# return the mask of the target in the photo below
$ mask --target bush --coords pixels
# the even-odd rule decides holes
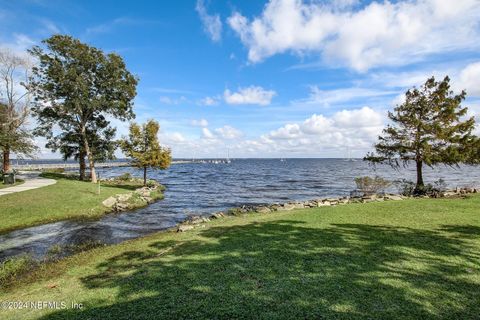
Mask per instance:
[[[355,178],[355,183],[357,187],[357,191],[362,193],[363,195],[367,195],[376,194],[382,192],[391,185],[391,182],[382,178],[383,177],[375,176],[374,178],[367,176],[363,176],[365,177],[359,177]]]
[[[447,187],[445,181],[441,179],[434,181],[433,185],[431,184],[425,184],[421,189],[416,189],[416,184],[412,181],[404,179],[395,181],[396,186],[397,184],[398,191],[401,195],[408,196],[420,196],[425,195],[431,197],[438,197],[441,193],[446,191]]]
[[[400,179],[402,180],[397,180],[396,179],[395,184],[397,187],[398,193],[404,196],[412,196],[414,193],[415,187],[415,183],[406,179]]]
[[[123,181],[128,181],[132,180],[132,175],[129,173],[125,173],[115,178],[118,180]]]
[[[19,276],[35,268],[36,264],[35,260],[29,255],[24,254],[10,258],[3,262],[0,266],[0,287],[5,287]]]
[[[159,183],[157,181],[153,180],[149,179],[151,180],[147,180],[146,186],[151,188],[156,187],[160,186],[159,185]]]

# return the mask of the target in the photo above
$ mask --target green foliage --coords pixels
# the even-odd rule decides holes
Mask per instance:
[[[32,257],[26,254],[13,257],[6,260],[0,264],[0,288],[5,287],[21,275],[24,274],[35,267],[36,264]]]
[[[450,89],[450,80],[447,76],[441,81],[437,82],[433,76],[424,83],[420,88],[414,88],[407,91],[405,97],[405,102],[395,108],[393,112],[389,112],[388,116],[393,124],[387,126],[375,147],[377,154],[368,154],[364,159],[376,163],[387,163],[396,169],[402,165],[406,166],[411,162],[416,162],[417,176],[416,188],[419,192],[423,184],[422,166],[426,165],[431,167],[441,163],[452,166],[462,163],[478,164],[480,160],[480,154],[479,150],[480,140],[472,133],[475,127],[474,117],[466,118],[468,108],[460,106],[466,95],[465,90],[456,96]]]
[[[120,143],[122,149],[126,156],[132,159],[132,166],[144,169],[144,186],[147,182],[146,172],[147,168],[161,169],[165,169],[169,167],[171,163],[171,154],[170,150],[161,146],[158,139],[159,124],[155,120],[150,120],[141,126],[135,123],[130,125],[128,138],[124,138]]]
[[[165,187],[164,186],[159,184],[156,180],[150,180],[152,179],[148,180],[147,181],[146,186],[149,187],[154,188],[152,187],[157,187],[162,191],[163,191]]]
[[[407,196],[426,195],[432,197],[438,197],[441,193],[446,191],[446,184],[444,180],[440,179],[436,181],[432,184],[429,183],[419,187],[417,187],[415,183],[406,179],[402,179],[394,182],[397,187],[398,191],[401,195]]]
[[[382,192],[391,185],[391,182],[382,178],[383,177],[377,176],[373,177],[365,176],[363,177],[356,177],[354,180],[358,191],[366,195],[376,194],[380,192]]]
[[[128,181],[132,180],[132,175],[129,173],[125,173],[117,177],[115,178],[122,181]]]
[[[47,138],[48,142],[47,146],[53,150],[58,150],[67,158],[72,156],[84,159],[83,154],[87,156],[91,172],[92,182],[96,182],[94,167],[94,162],[112,157],[115,146],[113,139],[115,132],[106,117],[112,117],[123,121],[134,118],[132,105],[136,92],[137,79],[128,71],[122,58],[114,53],[106,54],[100,50],[83,43],[78,40],[66,35],[55,35],[43,41],[46,46],[45,50],[37,45],[29,51],[40,62],[34,68],[30,88],[35,97],[35,103],[32,110],[37,119],[38,126],[34,133]]]

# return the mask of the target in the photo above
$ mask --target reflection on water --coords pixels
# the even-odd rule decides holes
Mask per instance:
[[[375,169],[362,161],[348,161],[341,159],[289,159],[282,161],[276,159],[236,160],[229,164],[200,164],[196,163],[176,164],[167,170],[150,172],[150,176],[166,186],[165,199],[142,209],[126,213],[108,215],[97,221],[80,222],[76,221],[67,221],[54,223],[12,232],[0,237],[0,259],[27,251],[37,257],[43,256],[52,245],[80,244],[87,241],[93,241],[111,244],[138,237],[173,226],[190,215],[206,214],[245,204],[259,204],[311,199],[321,197],[347,195],[354,187],[354,177],[375,174],[391,179],[414,179],[415,173],[413,168],[396,171],[386,166],[379,166]],[[446,167],[439,167],[435,169],[425,169],[425,180],[431,182],[443,178],[449,186],[477,185],[480,178],[480,168],[464,167],[457,169]],[[127,172],[141,177],[141,172],[133,168],[99,169],[102,178],[114,176]]]

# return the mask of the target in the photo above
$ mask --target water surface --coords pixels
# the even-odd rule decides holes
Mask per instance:
[[[30,253],[36,257],[42,257],[52,245],[79,244],[92,241],[111,244],[142,236],[171,227],[191,215],[205,215],[218,211],[246,204],[252,205],[312,199],[320,197],[340,196],[347,195],[354,189],[354,177],[376,174],[392,180],[403,178],[413,180],[415,176],[414,167],[397,171],[385,166],[379,166],[375,169],[361,160],[351,161],[343,159],[287,159],[283,161],[276,159],[238,159],[228,164],[196,163],[176,164],[167,170],[150,172],[149,177],[157,180],[166,186],[165,199],[142,209],[127,213],[107,215],[97,221],[63,221],[16,231],[0,236],[0,260],[22,253]],[[450,187],[459,186],[478,186],[480,179],[480,168],[464,166],[458,169],[442,166],[435,169],[425,169],[425,181],[430,182],[443,178]],[[140,177],[143,173],[133,168],[99,169],[102,178],[116,176],[128,172]]]

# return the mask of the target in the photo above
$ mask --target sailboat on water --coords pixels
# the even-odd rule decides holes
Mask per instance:
[[[229,148],[227,148],[227,155],[226,162],[224,163],[230,164],[231,162],[229,154]]]
[[[350,147],[347,147],[347,151],[346,158],[345,157],[344,161],[352,162],[354,161],[352,157],[352,153]]]

